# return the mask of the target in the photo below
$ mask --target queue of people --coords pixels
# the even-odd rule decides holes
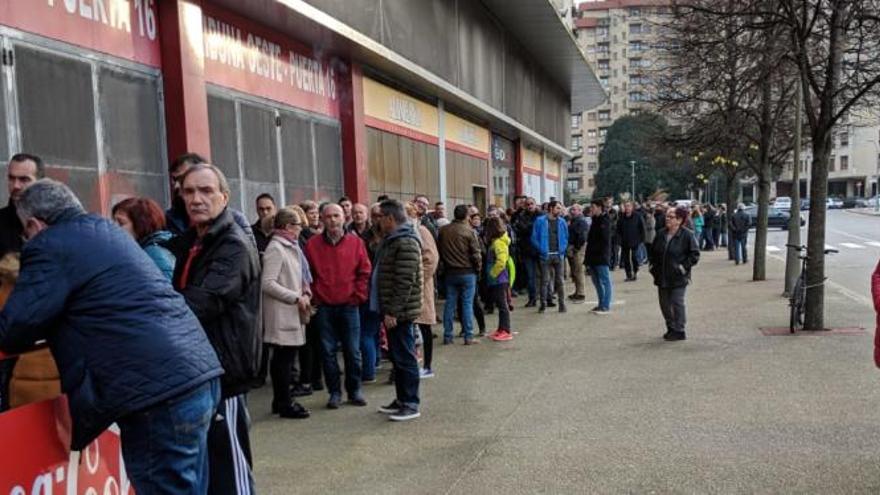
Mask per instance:
[[[393,421],[408,421],[421,416],[420,380],[435,377],[433,338],[452,346],[458,336],[467,347],[479,343],[482,336],[499,343],[515,340],[511,314],[519,297],[528,296],[524,307],[568,312],[568,305],[587,302],[586,276],[591,277],[597,298],[592,314],[610,315],[613,303],[612,271],[622,264],[628,282],[637,280],[640,265],[650,264],[669,341],[686,339],[686,289],[702,248],[711,249],[730,238],[738,262],[746,260],[742,207],[727,222],[724,208],[714,209],[709,225],[702,212],[672,205],[624,202],[622,208],[605,198],[567,208],[555,199],[539,206],[533,197],[517,197],[513,208],[488,207],[485,217],[475,205],[456,204],[447,220],[446,205],[417,194],[410,203],[385,197],[368,206],[343,197],[335,203],[304,202],[279,208],[271,194],[256,197],[254,224],[229,205],[230,188],[222,171],[195,153],[183,155],[170,164],[174,199],[166,212],[150,198],[127,198],[112,207],[112,221],[87,213],[67,185],[44,178],[44,165],[36,155],[15,154],[8,166],[9,205],[0,211],[0,254],[21,253],[21,274],[0,316],[0,351],[20,352],[45,339],[56,359],[63,391],[69,396],[74,427],[71,447],[81,449],[114,421],[120,425],[124,458],[135,489],[147,493],[251,493],[254,488],[247,394],[269,379],[272,387],[271,412],[284,419],[308,419],[312,413],[297,400],[326,389],[328,410],[367,406],[363,385],[376,382],[383,355],[390,361],[394,395],[378,409]],[[497,313],[497,327],[487,333],[487,316]],[[183,423],[188,437],[182,440],[171,433]],[[564,281],[570,276],[575,291],[567,296]],[[443,324],[440,337],[433,333],[437,323]]]

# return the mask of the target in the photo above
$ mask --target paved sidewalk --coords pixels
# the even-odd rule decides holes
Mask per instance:
[[[282,420],[269,415],[270,392],[264,387],[250,398],[254,422],[252,434],[257,484],[261,493],[422,493],[427,494],[574,493],[880,493],[880,372],[872,363],[873,309],[864,304],[828,289],[826,322],[837,327],[869,327],[862,335],[828,335],[764,336],[757,327],[784,327],[788,321],[787,304],[781,297],[783,265],[770,259],[768,282],[750,282],[751,266],[734,267],[721,251],[704,254],[688,294],[688,342],[668,343],[659,339],[664,330],[653,287],[646,271],[637,283],[622,283],[622,271],[615,272],[615,304],[611,316],[588,315],[589,305],[569,306],[569,314],[539,314],[518,306],[512,318],[519,335],[512,343],[483,342],[480,346],[435,346],[435,378],[422,382],[423,417],[410,423],[392,424],[374,408],[393,397],[393,388],[383,383],[365,386],[369,408],[344,407],[336,412],[322,409],[327,397],[322,392],[303,401],[314,415],[306,421]]]

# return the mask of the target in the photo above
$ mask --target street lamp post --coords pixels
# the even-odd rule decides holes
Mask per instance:
[[[631,190],[632,200],[635,200],[635,171],[634,167],[636,162],[631,160],[630,162],[631,168]]]

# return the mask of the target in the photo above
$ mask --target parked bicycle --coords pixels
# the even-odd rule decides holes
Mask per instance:
[[[815,286],[825,284],[826,276],[821,283],[811,286],[807,286],[806,273],[806,265],[810,255],[806,254],[798,254],[801,261],[801,270],[794,287],[789,297],[790,313],[790,333],[794,334],[796,330],[803,328],[803,324],[807,289]],[[805,253],[808,248],[804,245],[785,244],[787,248],[794,249],[799,253]],[[837,253],[838,249],[824,249],[824,254],[830,254]]]

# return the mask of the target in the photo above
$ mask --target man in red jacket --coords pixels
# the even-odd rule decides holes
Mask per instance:
[[[342,208],[336,204],[327,204],[320,214],[324,229],[322,233],[311,238],[306,245],[305,253],[311,267],[313,282],[311,287],[313,295],[312,301],[318,308],[313,322],[320,332],[326,386],[330,396],[327,409],[338,409],[341,399],[340,373],[336,353],[341,341],[345,366],[345,388],[351,405],[366,406],[361,389],[362,360],[360,350],[360,325],[359,306],[367,301],[371,266],[364,244],[357,235],[345,232],[345,216]]]

